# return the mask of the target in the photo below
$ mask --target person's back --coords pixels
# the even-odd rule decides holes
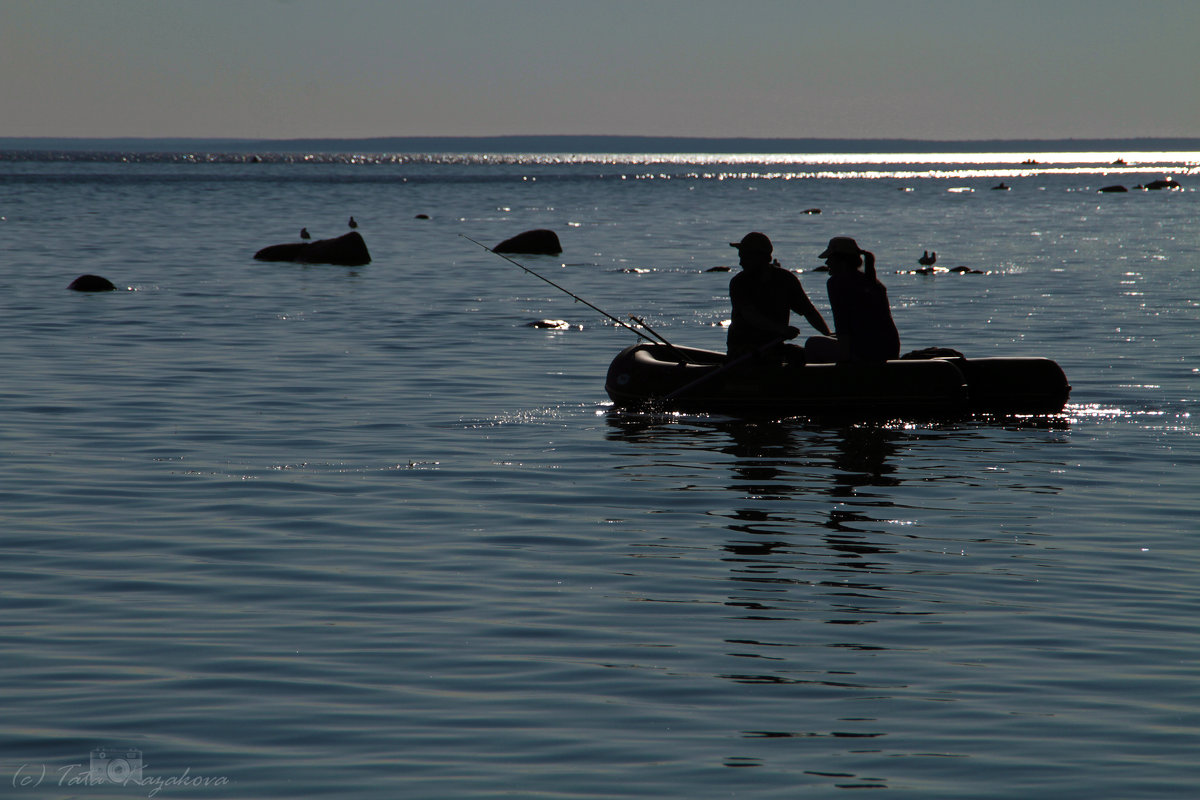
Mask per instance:
[[[830,272],[827,287],[837,340],[810,339],[806,346],[813,361],[882,361],[900,357],[900,341],[898,331],[892,318],[886,287],[876,278],[873,254],[859,248],[851,237],[834,237],[820,257],[826,259]],[[865,263],[865,273],[857,268]]]
[[[886,288],[876,278],[858,271],[842,269],[832,274],[826,284],[838,339],[845,347],[850,357],[855,360],[879,361],[897,358],[900,352],[900,338],[892,317]]]
[[[730,280],[731,320],[727,337],[727,349],[730,354],[738,354],[759,348],[778,338],[788,328],[790,313],[798,295],[804,292],[793,274],[776,265],[765,265],[754,271],[742,271]]]
[[[768,238],[760,233],[752,233],[732,245],[739,249],[743,270],[731,279],[729,288],[732,314],[727,336],[727,352],[732,358],[757,350],[776,341],[797,336],[800,331],[789,325],[790,311],[801,313],[815,328],[827,334],[830,330],[807,296],[797,276],[771,260],[772,248]]]

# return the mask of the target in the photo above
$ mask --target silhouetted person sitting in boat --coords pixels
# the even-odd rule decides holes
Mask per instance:
[[[736,358],[753,352],[776,340],[796,338],[800,331],[789,324],[790,311],[802,314],[814,328],[827,336],[831,335],[829,327],[807,296],[797,276],[772,259],[773,247],[767,235],[753,231],[737,243],[730,244],[738,250],[743,270],[731,279],[729,288],[732,311],[732,317],[727,336],[727,353],[730,358]],[[795,363],[804,363],[803,348],[780,341],[776,347],[768,348],[769,355]]]
[[[849,237],[834,237],[821,255],[830,269],[827,287],[837,338],[812,337],[805,344],[809,362],[880,361],[898,358],[900,351],[899,335],[891,315],[886,288],[876,277],[874,254],[859,248],[855,240]]]

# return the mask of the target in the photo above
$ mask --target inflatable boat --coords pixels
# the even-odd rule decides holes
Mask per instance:
[[[1046,415],[1062,412],[1071,389],[1062,368],[1051,359],[1035,357],[992,357],[973,359],[961,357],[906,358],[879,363],[810,364],[798,365],[767,363],[765,358],[727,363],[725,353],[656,343],[639,343],[622,350],[610,364],[604,388],[617,407],[774,416],[829,416],[867,418],[937,418],[983,414],[1006,415]]]

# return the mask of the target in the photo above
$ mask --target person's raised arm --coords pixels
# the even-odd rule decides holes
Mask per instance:
[[[825,336],[833,336],[831,330],[818,310],[808,297],[798,279],[795,285],[796,291],[791,303],[791,310],[804,316],[810,325]]]

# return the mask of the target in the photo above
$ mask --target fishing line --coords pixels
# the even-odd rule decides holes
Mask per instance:
[[[590,302],[515,260],[486,246],[470,237],[460,233],[459,236],[477,245],[486,251],[502,258],[568,295],[576,301],[584,304],[621,326],[631,331],[643,339],[655,344],[660,343],[673,347],[667,340],[657,334],[658,340],[652,338],[636,328],[612,315]]]

